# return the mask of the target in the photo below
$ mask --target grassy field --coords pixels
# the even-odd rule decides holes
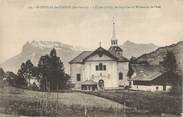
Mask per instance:
[[[127,106],[133,108],[133,109],[135,112],[136,113],[143,113],[156,114],[167,113],[171,114],[178,115],[182,112],[182,97],[180,96],[172,96],[167,93],[157,92],[149,92],[141,91],[123,90],[117,91],[119,90],[113,90],[113,91],[95,92],[87,92],[85,93],[94,95],[108,99],[110,99],[122,104],[126,103],[124,104]]]
[[[5,88],[0,90],[0,93],[1,101],[4,100],[21,100],[33,102],[38,101],[52,101],[54,102],[58,100],[58,104],[59,103],[69,106],[74,105],[78,105],[90,107],[95,107],[108,108],[112,107],[113,108],[122,108],[124,107],[120,104],[114,101],[96,96],[86,94],[78,92],[74,92],[58,93],[54,93],[40,92],[36,91],[26,90],[10,87],[5,87]]]
[[[158,101],[161,101],[167,98],[160,100],[156,100],[163,95],[161,94],[156,94],[148,92],[120,91],[94,92],[87,94],[83,92],[78,92],[68,91],[60,93],[50,93],[34,91],[26,90],[10,87],[4,87],[0,89],[0,113],[5,114],[9,114],[14,115],[35,116],[48,116],[55,117],[59,116],[66,117],[160,117],[160,113],[153,114],[145,113],[151,107],[155,108],[159,108],[159,105],[162,103]],[[172,105],[176,102],[170,102],[175,99],[169,96],[167,101],[166,99],[165,101]],[[171,115],[170,116],[166,115],[166,117],[179,117]],[[179,98],[176,97],[177,101],[180,106]],[[153,107],[152,103],[158,106]],[[124,99],[126,103],[124,107]],[[168,94],[163,94],[165,97]],[[157,105],[156,103],[161,103]],[[170,105],[165,105],[168,106]],[[125,116],[124,114],[125,111]]]
[[[95,112],[99,114],[97,115],[103,115],[107,114],[109,117],[115,113],[120,113],[123,108],[127,108],[123,106],[123,105],[111,100],[99,97],[78,92],[74,92],[56,93],[51,93],[34,91],[26,90],[10,87],[5,87],[0,89],[0,113],[12,114],[29,115],[54,115],[54,113],[57,113],[57,115],[67,115],[66,117],[78,116],[78,117],[83,115],[87,113],[87,115],[95,114],[93,113]]]

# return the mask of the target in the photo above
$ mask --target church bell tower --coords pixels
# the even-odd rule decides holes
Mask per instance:
[[[118,57],[124,56],[123,55],[123,51],[118,45],[118,40],[116,36],[115,24],[114,17],[113,18],[113,29],[111,41],[111,45],[109,49],[109,52]]]
[[[114,18],[113,19],[113,32],[111,40],[111,46],[117,46],[118,45],[117,41],[118,41],[116,37],[115,25]]]

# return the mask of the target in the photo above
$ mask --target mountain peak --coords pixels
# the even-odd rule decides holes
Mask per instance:
[[[51,48],[60,49],[64,48],[69,49],[81,51],[86,49],[85,48],[77,46],[72,46],[67,44],[61,43],[63,42],[51,41],[37,41],[33,40],[32,42],[27,42],[23,47],[23,51],[24,49],[24,48],[28,47],[32,47],[36,48],[45,49]]]
[[[8,70],[12,71],[17,72],[17,71],[20,67],[21,63],[26,61],[26,60],[30,59],[35,66],[38,62],[41,56],[45,55],[49,53],[50,53],[51,49],[55,48],[57,52],[57,54],[61,59],[64,64],[64,65],[66,72],[69,72],[69,66],[68,62],[82,51],[84,50],[84,48],[75,46],[68,45],[60,42],[52,41],[33,41],[29,42],[26,42],[23,46],[22,52],[15,56],[9,59],[0,65],[1,66],[5,69]]]
[[[137,57],[143,54],[153,51],[159,47],[157,46],[152,43],[145,44],[135,43],[128,40],[126,41],[125,41],[121,47],[122,48],[124,52],[124,56],[128,57],[129,58],[132,56]]]
[[[135,44],[135,43],[128,40],[124,42],[123,45],[128,45]]]
[[[135,43],[131,41],[128,40],[124,42],[123,45],[124,46],[130,46],[134,45],[145,46],[151,46],[158,47],[158,46],[152,43]]]

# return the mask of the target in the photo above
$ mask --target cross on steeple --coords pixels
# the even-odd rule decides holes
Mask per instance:
[[[102,45],[101,40],[99,43],[99,47],[101,47],[101,43]]]
[[[111,42],[111,46],[117,46],[117,41],[115,27],[115,18],[113,16],[113,30]]]

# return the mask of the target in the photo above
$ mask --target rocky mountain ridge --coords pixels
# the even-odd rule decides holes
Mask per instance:
[[[122,44],[124,45],[119,46],[123,49],[124,55],[125,57],[130,58],[132,57],[130,56],[138,57],[143,54],[148,53],[158,48],[159,47],[151,43],[146,44],[142,44],[134,43],[130,41],[127,41]]]
[[[6,70],[10,70],[15,72],[19,69],[22,62],[24,62],[29,59],[33,62],[34,65],[37,65],[40,57],[42,56],[50,53],[51,49],[55,48],[57,52],[57,54],[61,59],[63,62],[65,66],[66,72],[68,72],[70,71],[66,68],[69,68],[69,66],[68,62],[73,58],[79,54],[80,52],[84,50],[84,48],[80,47],[75,47],[70,45],[64,44],[60,42],[44,41],[34,41],[30,42],[27,42],[22,48],[22,52],[19,54],[9,59],[0,65],[2,67]]]

